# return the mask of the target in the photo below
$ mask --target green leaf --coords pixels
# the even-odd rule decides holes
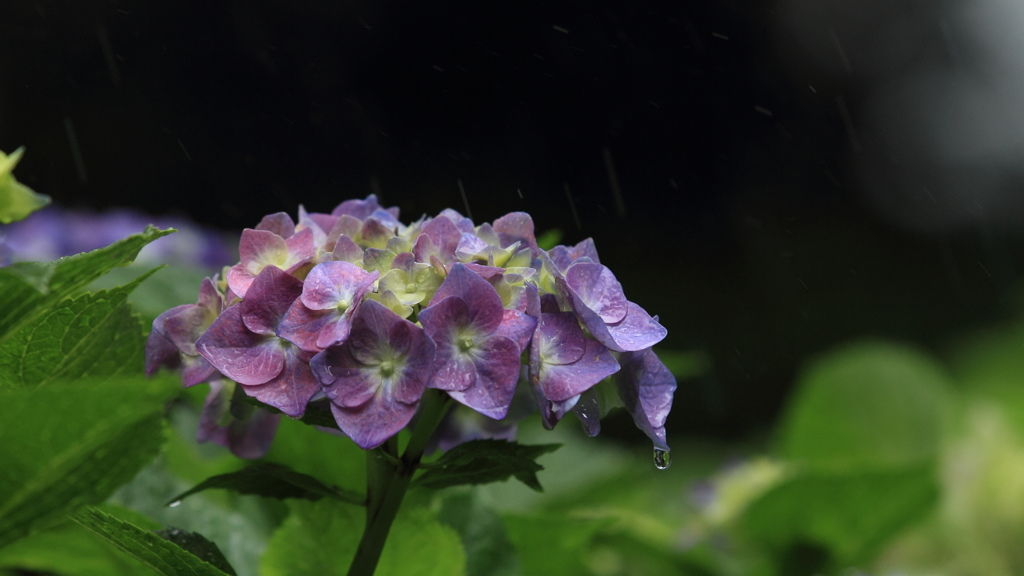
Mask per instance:
[[[20,328],[31,324],[40,316],[46,313],[59,301],[78,292],[87,285],[113,268],[130,264],[144,246],[159,238],[176,231],[172,229],[162,230],[149,225],[143,233],[134,235],[97,250],[60,259],[49,264],[20,267],[14,270],[0,267],[0,345]],[[41,289],[40,279],[46,278],[45,289]],[[41,266],[51,270],[41,270]]]
[[[414,480],[413,485],[436,489],[465,484],[482,484],[506,480],[512,475],[537,492],[543,491],[535,474],[544,468],[535,462],[536,457],[557,450],[562,444],[530,445],[521,445],[515,442],[487,439],[489,440],[476,440],[459,445],[446,453]]]
[[[512,546],[500,517],[493,511],[481,505],[476,497],[475,491],[464,490],[447,492],[442,498],[438,519],[444,524],[451,527],[458,533],[466,553],[466,576],[515,576],[521,573],[520,562],[515,550]]]
[[[164,438],[163,406],[177,392],[176,377],[147,380],[129,378],[98,384],[94,382],[57,383],[33,390],[0,390],[0,491],[0,547],[49,524],[78,507],[103,501],[119,486],[129,480],[158,453]]]
[[[589,553],[591,541],[597,533],[609,525],[609,521],[573,518],[561,514],[555,515],[545,514],[528,516],[518,515],[504,515],[503,520],[510,539],[518,552],[522,563],[522,573],[529,576],[548,574],[563,576],[587,575],[591,573],[584,564],[585,556]]]
[[[277,499],[300,498],[315,501],[325,497],[354,504],[365,505],[365,498],[353,492],[332,489],[313,477],[305,474],[298,473],[286,466],[272,463],[263,463],[250,466],[240,471],[210,477],[193,488],[173,498],[170,503],[178,502],[191,495],[212,488],[223,488],[243,494],[250,494]]]
[[[128,522],[94,508],[90,507],[73,514],[72,519],[105,539],[159,573],[168,576],[221,576],[227,574],[233,575],[234,571],[230,569],[216,545],[208,541],[201,545],[202,557],[197,556],[186,550],[173,541],[164,539],[157,533],[145,531]],[[191,547],[200,546],[199,541],[192,535],[179,538],[188,542]],[[208,561],[221,562],[228,570],[222,570]]]
[[[128,374],[142,374],[145,341],[139,320],[133,316],[126,299],[133,289],[157,270],[152,270],[124,286],[92,294],[86,294],[63,302],[40,317],[30,326],[25,326],[0,346],[0,386],[33,388],[58,379],[67,381],[90,377],[108,379]]]
[[[832,469],[855,469],[859,466],[896,466],[933,459],[937,452],[943,425],[945,393],[948,386],[947,376],[934,360],[916,349],[889,343],[867,342],[842,348],[827,355],[811,365],[802,375],[797,393],[782,427],[782,454],[786,457],[817,467]]]
[[[49,204],[51,199],[47,196],[37,193],[17,181],[13,175],[13,170],[24,152],[24,147],[20,147],[8,156],[0,151],[0,223],[7,224],[24,218],[33,212]]]
[[[232,576],[238,576],[216,544],[207,539],[198,533],[172,528],[166,528],[155,532],[159,537],[178,546],[183,550],[212,565],[223,572]]]
[[[907,467],[850,473],[811,472],[791,479],[770,490],[749,506],[740,521],[741,527],[750,535],[773,551],[784,564],[817,551],[821,565],[812,567],[828,574],[870,558],[892,535],[926,515],[937,501],[938,489],[933,462]]]
[[[536,238],[538,246],[542,249],[546,250],[550,250],[556,246],[562,240],[563,234],[561,230],[557,228],[550,229],[539,235]]]
[[[330,500],[313,503],[302,500],[288,501],[292,512],[272,538],[260,565],[261,576],[344,576],[354,556],[365,523],[363,510]],[[434,513],[424,508],[402,509],[392,526],[374,576],[457,576],[465,574],[465,554],[455,531],[439,522]]]
[[[0,550],[0,574],[5,574],[4,570],[9,569],[16,574],[72,574],[76,576],[152,576],[152,572],[148,567],[125,555],[119,550],[75,522],[67,521],[20,540]]]

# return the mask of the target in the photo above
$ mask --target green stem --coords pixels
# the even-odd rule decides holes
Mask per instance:
[[[397,437],[392,437],[376,449],[367,451],[367,505],[366,530],[376,516],[384,497],[387,488],[390,484],[396,469],[394,462],[399,462],[397,455],[398,451]]]
[[[449,395],[437,390],[427,390],[421,401],[421,412],[409,443],[397,466],[385,459],[372,454],[368,455],[368,488],[367,525],[348,572],[348,576],[372,576],[376,568],[390,529],[428,442],[431,436],[450,406]],[[391,470],[386,474],[385,466]],[[394,448],[397,452],[397,443]]]

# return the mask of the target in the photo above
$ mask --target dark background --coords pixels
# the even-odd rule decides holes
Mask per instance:
[[[738,438],[768,428],[778,415],[800,365],[807,357],[854,337],[877,336],[917,342],[940,351],[953,335],[1013,315],[1021,252],[1016,224],[969,211],[957,202],[957,189],[930,182],[938,160],[926,155],[896,154],[865,110],[878,110],[877,87],[922,63],[955,67],[940,18],[917,6],[865,2],[864,29],[851,29],[842,10],[804,15],[799,2],[734,2],[432,3],[295,1],[5,0],[0,8],[0,149],[28,148],[17,177],[67,207],[98,209],[125,205],[155,214],[183,213],[200,222],[236,232],[275,211],[328,211],[341,200],[376,192],[387,205],[399,205],[405,221],[449,207],[466,212],[457,182],[461,179],[475,221],[490,221],[514,209],[530,212],[540,231],[557,227],[571,244],[591,235],[630,298],[658,316],[670,331],[663,349],[705,351],[711,363],[705,376],[679,383],[669,434]],[[892,17],[889,6],[902,6],[891,34],[924,21],[926,31],[901,64],[859,31],[872,29],[871,9]],[[924,189],[937,207],[922,208],[899,194]],[[616,203],[608,166],[612,166],[623,201]],[[1005,213],[996,202],[987,214]]]

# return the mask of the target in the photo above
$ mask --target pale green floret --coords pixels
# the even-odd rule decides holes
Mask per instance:
[[[6,224],[23,219],[33,212],[50,204],[50,197],[37,193],[17,181],[13,175],[13,169],[19,161],[24,151],[24,147],[20,147],[9,156],[0,151],[0,223]]]
[[[384,360],[379,366],[380,373],[382,377],[387,378],[391,377],[395,372],[395,366],[393,362],[389,360]]]
[[[381,289],[380,293],[372,293],[367,295],[368,298],[378,301],[387,308],[405,320],[411,315],[413,310],[411,306],[402,303],[393,291],[388,289]]]
[[[468,336],[462,336],[457,339],[457,344],[461,352],[468,352],[473,349],[475,344],[473,339]]]

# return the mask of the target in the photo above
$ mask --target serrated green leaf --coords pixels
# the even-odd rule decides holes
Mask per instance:
[[[288,502],[291,513],[272,538],[267,550],[260,562],[261,576],[345,576],[354,556],[365,523],[363,510],[327,499],[314,503],[302,500],[293,500]],[[459,576],[465,573],[465,555],[458,535],[450,528],[440,523],[431,510],[414,508],[401,510],[392,526],[374,576]]]
[[[67,381],[90,377],[107,379],[129,374],[142,372],[143,353],[145,344],[141,325],[126,302],[127,294],[157,270],[152,270],[124,286],[92,294],[85,294],[62,303],[40,317],[33,325],[24,327],[0,346],[0,386],[31,388],[59,379]]]
[[[543,466],[536,463],[535,458],[558,449],[561,444],[531,445],[521,445],[515,442],[488,439],[467,442],[455,447],[446,453],[414,480],[413,485],[436,489],[465,484],[482,484],[506,480],[512,475],[539,493],[542,489],[536,477],[536,472],[543,470]]]
[[[165,539],[156,533],[144,531],[130,523],[91,507],[71,515],[72,519],[105,539],[159,573],[168,576],[222,576],[226,574],[235,574],[233,570],[226,572],[203,559],[187,551],[174,542]],[[218,548],[214,557],[207,558],[225,561]],[[208,549],[206,554],[214,554]]]
[[[130,378],[103,383],[88,382],[57,383],[33,390],[0,390],[0,502],[0,547],[47,525],[79,506],[101,502],[132,477],[158,453],[164,439],[163,405],[178,390],[174,377],[149,380]]]
[[[769,548],[783,563],[792,561],[796,556],[818,549],[820,565],[814,568],[825,573],[834,573],[855,563],[867,560],[895,533],[921,518],[931,510],[938,498],[938,488],[933,462],[900,468],[841,473],[812,471],[784,482],[767,492],[748,507],[739,522],[746,533]]]
[[[25,270],[0,268],[0,345],[20,328],[31,324],[59,301],[74,294],[113,268],[130,264],[144,246],[161,237],[173,233],[175,229],[161,230],[150,225],[143,233],[130,236],[109,246],[85,253],[60,259],[42,266],[52,268],[52,273],[35,269],[31,275],[26,275]],[[40,289],[38,279],[47,278],[45,289]]]
[[[948,379],[941,367],[925,353],[905,346],[882,342],[866,342],[843,347],[824,356],[811,365],[801,377],[798,390],[782,426],[782,456],[819,468],[833,469],[855,469],[861,466],[896,466],[933,459],[937,453],[943,424],[945,391],[948,387]]]
[[[13,175],[13,170],[25,150],[22,146],[9,155],[0,152],[0,223],[7,224],[24,218],[33,212],[50,204],[50,197],[37,193],[17,181]]]
[[[43,574],[89,576],[152,576],[152,571],[83,527],[72,521],[67,521],[15,542],[0,551],[0,574],[5,574],[4,570],[10,569],[16,574]]]
[[[365,498],[353,492],[332,489],[314,477],[296,472],[285,465],[270,463],[263,463],[250,466],[240,471],[212,476],[191,489],[173,498],[170,503],[179,502],[191,495],[213,488],[222,488],[242,494],[249,494],[278,499],[299,498],[315,501],[324,497],[359,505],[365,505]]]

